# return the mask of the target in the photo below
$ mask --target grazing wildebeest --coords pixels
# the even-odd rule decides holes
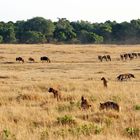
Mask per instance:
[[[102,110],[106,109],[107,110],[111,109],[115,110],[119,112],[120,108],[118,104],[111,101],[108,101],[104,103],[100,103],[100,110]]]
[[[126,80],[131,78],[135,78],[135,76],[134,75],[130,73],[125,73],[127,74],[121,74],[118,76],[117,77],[118,80],[121,81]]]
[[[57,98],[57,101],[61,100],[61,94],[62,93],[58,92],[59,91],[52,88],[49,88],[48,92],[52,92],[54,96],[54,98]]]
[[[18,61],[24,63],[24,59],[21,57],[16,57],[16,61]]]
[[[81,108],[84,109],[89,109],[87,108],[91,107],[91,104],[90,106],[86,99],[84,99],[83,95],[81,98]]]
[[[29,57],[28,61],[33,62],[35,62],[34,58],[30,57]]]
[[[110,55],[106,55],[107,59],[107,60],[111,61],[111,59]]]
[[[46,61],[50,63],[51,62],[49,58],[46,56],[41,57],[40,60],[43,61],[41,62]]]
[[[103,82],[104,87],[108,88],[107,87],[107,82],[108,82],[103,76],[101,79]]]

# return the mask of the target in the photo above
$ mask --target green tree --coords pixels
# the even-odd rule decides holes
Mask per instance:
[[[3,38],[0,34],[0,43],[3,43]]]
[[[24,37],[22,39],[23,43],[32,44],[40,43],[44,43],[46,41],[45,34],[44,36],[41,32],[31,31],[27,31],[27,33],[26,31],[22,37]]]
[[[56,23],[56,27],[54,33],[54,38],[58,40],[57,41],[61,42],[62,41],[67,42],[71,40],[76,37],[76,33],[74,32],[73,28],[70,24],[70,23],[67,19],[63,18],[62,19],[58,19],[60,20]]]
[[[53,33],[55,29],[54,23],[50,20],[47,20],[41,17],[36,17],[31,19],[30,19],[26,22],[25,22],[23,27],[24,29],[24,31],[34,31],[42,33],[44,36],[45,34],[45,36],[48,40],[49,43],[52,39],[53,35]]]

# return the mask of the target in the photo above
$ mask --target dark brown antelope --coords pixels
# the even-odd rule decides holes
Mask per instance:
[[[21,57],[17,57],[16,60],[17,61],[24,63],[24,59]]]
[[[30,57],[29,57],[28,61],[33,62],[35,62],[34,58]]]
[[[120,108],[118,104],[110,101],[108,101],[104,103],[100,103],[100,110],[104,110],[104,109],[108,110],[111,109],[115,110],[119,112]]]
[[[61,94],[62,93],[58,92],[59,91],[52,88],[49,88],[48,92],[52,92],[54,96],[54,98],[57,98],[57,101],[61,100]]]
[[[47,61],[49,64],[51,62],[49,58],[46,56],[41,57],[40,59],[42,62]]]
[[[127,74],[119,74],[121,75],[117,76],[117,80],[121,81],[126,80],[133,78],[135,78],[135,76],[134,75],[130,73],[125,73]]]
[[[83,95],[81,98],[81,108],[85,110],[86,109],[90,109],[88,108],[92,106],[90,105],[89,104],[86,99],[84,99]]]

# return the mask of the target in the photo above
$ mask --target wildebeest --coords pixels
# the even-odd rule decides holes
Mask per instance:
[[[119,112],[120,108],[118,104],[114,102],[110,101],[108,101],[104,103],[100,103],[100,110],[102,110],[106,109],[107,110],[111,109],[115,110]]]
[[[50,63],[51,62],[49,58],[46,56],[41,57],[40,60],[43,61],[41,62],[46,61]]]
[[[111,61],[111,59],[110,55],[104,55],[102,56],[98,56],[98,58],[102,63],[103,60],[107,61]]]
[[[130,73],[125,73],[127,74],[119,74],[121,75],[117,76],[117,80],[121,81],[126,80],[131,78],[135,78],[135,76],[134,75]]]
[[[54,96],[54,98],[57,98],[57,101],[61,100],[61,94],[62,93],[58,92],[59,91],[52,88],[49,88],[48,92],[52,92]]]
[[[34,58],[30,57],[29,56],[28,61],[33,62],[35,62]]]
[[[16,57],[16,61],[18,61],[24,63],[24,59],[21,57]]]
[[[87,108],[91,107],[91,104],[90,106],[86,99],[84,99],[83,95],[81,98],[81,108],[84,109],[89,109]]]
[[[108,82],[103,76],[101,79],[103,82],[104,87],[108,88],[107,87],[107,82]]]

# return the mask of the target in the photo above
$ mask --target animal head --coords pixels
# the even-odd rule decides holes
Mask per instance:
[[[103,78],[102,76],[101,80],[105,80],[104,76]]]
[[[105,107],[103,103],[100,103],[100,110],[104,109]]]
[[[49,88],[48,91],[48,92],[52,92],[53,90],[53,88]]]

